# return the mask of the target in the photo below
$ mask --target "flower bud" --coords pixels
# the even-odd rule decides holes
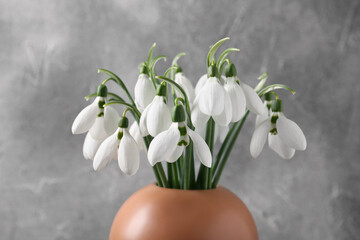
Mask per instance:
[[[160,96],[164,96],[164,98],[167,94],[167,86],[166,82],[163,82],[159,85],[158,86],[156,90],[156,95]]]
[[[97,96],[103,97],[107,97],[107,95],[108,91],[106,85],[102,84],[101,83],[98,87],[97,94]]]
[[[121,128],[128,128],[129,122],[127,117],[120,117],[118,124],[118,127]]]
[[[174,73],[179,73],[183,72],[181,67],[178,66],[176,69],[176,72]]]
[[[208,67],[208,71],[207,74],[208,72],[208,77],[217,77],[218,73],[217,66],[216,68],[215,64],[213,64]]]
[[[185,120],[185,112],[183,106],[180,104],[176,104],[172,109],[171,115],[172,117],[172,121],[175,122],[184,122]]]
[[[236,68],[234,64],[231,63],[229,64],[225,67],[225,76],[228,77],[233,77],[237,76],[237,72]]]
[[[140,74],[144,74],[148,75],[148,69],[146,65],[144,64],[143,64],[140,69]]]
[[[264,94],[264,99],[267,101],[272,101],[274,98],[273,94],[270,92],[268,92]]]

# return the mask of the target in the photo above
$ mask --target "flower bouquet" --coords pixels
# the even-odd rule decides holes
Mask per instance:
[[[120,77],[109,70],[99,69],[98,72],[108,76],[99,86],[97,92],[84,97],[88,100],[95,97],[94,101],[80,112],[71,127],[74,134],[87,133],[83,147],[84,158],[93,160],[93,166],[96,171],[103,169],[113,160],[117,160],[121,171],[129,175],[135,174],[139,167],[140,151],[144,151],[154,172],[157,186],[151,186],[160,192],[159,188],[190,190],[198,191],[216,189],[228,158],[245,121],[250,113],[256,114],[255,128],[250,145],[250,154],[255,158],[259,156],[267,140],[270,148],[286,160],[292,158],[297,150],[305,150],[306,146],[305,136],[297,124],[284,116],[283,103],[275,91],[282,88],[294,94],[294,90],[285,85],[279,84],[265,85],[269,75],[265,73],[261,74],[254,88],[239,80],[235,66],[228,58],[228,54],[240,51],[236,48],[228,48],[216,58],[217,49],[230,38],[224,38],[211,46],[206,60],[207,72],[198,80],[195,89],[177,62],[186,53],[181,53],[175,56],[170,67],[161,76],[156,74],[155,67],[159,60],[166,60],[166,56],[160,55],[153,57],[154,43],[149,51],[147,60],[139,65],[140,73],[134,91],[134,99]],[[128,99],[120,94],[108,91],[106,84],[113,80],[120,88]],[[121,117],[113,107],[115,103],[125,108]],[[215,154],[214,145],[218,141],[221,145],[219,151]],[[130,112],[134,120],[131,126],[127,116]],[[200,167],[195,167],[196,161],[200,161]],[[166,172],[162,163],[166,161]]]

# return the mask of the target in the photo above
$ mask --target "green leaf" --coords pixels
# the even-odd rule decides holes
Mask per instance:
[[[176,66],[172,66],[170,67],[165,71],[164,76],[167,77],[168,77],[168,75],[172,70],[176,70],[178,68]]]
[[[282,89],[290,91],[293,94],[297,93],[291,88],[285,85],[281,84],[272,84],[274,85],[270,85],[262,89],[258,94],[260,97],[264,95],[266,93],[273,91],[277,89]]]
[[[162,55],[159,55],[157,56],[153,59],[150,61],[149,69],[152,69],[152,71],[158,61],[162,59],[165,61],[167,60],[166,56]]]
[[[85,100],[88,101],[92,98],[97,96],[97,95],[96,91],[95,93],[90,94],[86,96],[85,95]]]
[[[217,66],[220,66],[223,61],[225,60],[228,54],[234,51],[240,51],[240,49],[236,48],[229,48],[225,50],[220,56],[217,62]]]
[[[172,66],[176,65],[178,60],[183,56],[187,54],[184,52],[183,52],[178,54],[173,58],[172,65]]]
[[[148,65],[150,64],[152,57],[153,51],[156,45],[156,43],[153,43],[153,44],[150,49],[148,55],[147,61]]]
[[[268,74],[265,72],[259,76],[258,79],[260,81],[254,89],[257,92],[259,92],[264,86],[268,78]]]
[[[215,43],[210,49],[207,57],[207,66],[209,67],[211,62],[214,58],[214,56],[218,48],[226,41],[230,39],[231,38],[228,37],[224,38]]]

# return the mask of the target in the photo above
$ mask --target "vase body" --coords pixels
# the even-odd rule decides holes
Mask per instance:
[[[185,190],[169,189],[158,187],[154,183],[141,189],[132,195],[123,205],[119,210],[113,222],[110,234],[109,240],[258,240],[258,237],[255,223],[248,209],[245,205],[235,194],[223,187],[219,186],[215,189],[207,190]]]

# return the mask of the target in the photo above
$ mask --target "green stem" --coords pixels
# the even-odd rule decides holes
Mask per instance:
[[[193,154],[193,144],[191,140],[190,143],[187,148],[186,146],[185,157],[183,167],[183,189],[188,190],[186,189],[190,189],[191,185],[191,181],[190,183],[191,177],[191,158]]]
[[[171,163],[167,162],[166,165],[167,165],[167,169],[168,177],[169,187],[172,188],[174,187],[174,179],[172,167]]]
[[[162,163],[156,163],[155,166],[159,174],[162,184],[165,188],[169,188],[169,182],[167,181],[165,173],[162,165],[160,164]]]
[[[106,74],[116,80],[117,83],[125,92],[132,104],[133,105],[135,106],[135,103],[133,99],[126,86],[120,78],[121,77],[119,77],[114,73],[108,70],[100,68],[99,70],[98,68],[98,73],[102,73]]]
[[[211,169],[211,173],[213,176],[218,166],[222,156],[224,152],[225,151],[229,141],[231,139],[232,133],[233,133],[235,128],[236,128],[236,124],[233,124],[230,129],[224,141],[221,146],[219,151],[217,155],[214,163]]]
[[[161,180],[160,175],[156,167],[157,166],[153,166],[152,168],[156,179],[157,181],[157,185],[160,187],[164,187],[164,185],[163,185]],[[150,139],[147,137],[142,138],[144,139],[145,145],[148,150],[150,143]],[[137,122],[139,121],[138,119]],[[135,115],[134,116],[135,118]]]
[[[180,188],[183,188],[183,170],[182,172],[183,168],[183,155],[181,155],[179,159],[175,162],[177,166],[178,174],[180,181]]]
[[[176,163],[170,163],[170,164],[172,168],[173,184],[173,188],[178,189],[180,188],[180,186],[178,178],[178,172]]]
[[[220,163],[219,168],[216,173],[214,179],[212,186],[215,189],[219,181],[223,170],[225,166],[232,149],[236,141],[237,137],[241,130],[246,119],[249,114],[249,110],[247,110],[247,111],[241,120],[235,124],[236,126],[236,127],[230,141],[228,146],[225,151],[224,155],[221,162]]]

